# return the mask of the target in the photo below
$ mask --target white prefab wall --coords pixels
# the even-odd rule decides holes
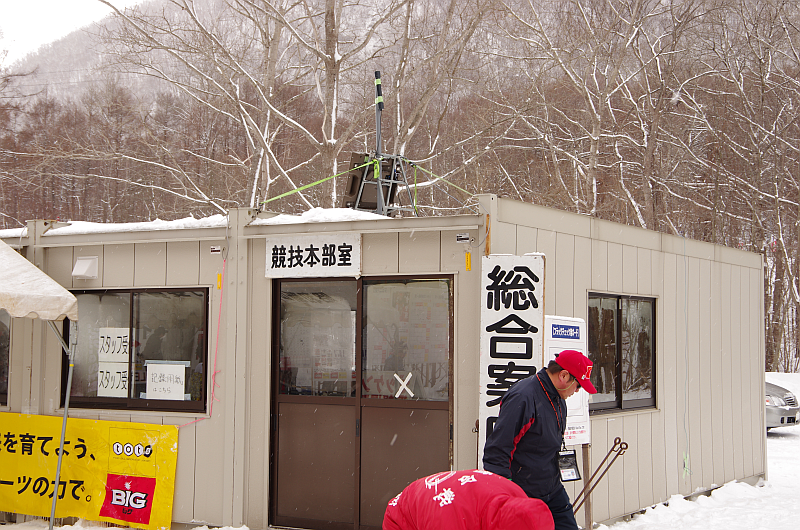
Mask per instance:
[[[362,236],[362,276],[421,275],[453,275],[453,469],[476,468],[479,436],[474,430],[478,416],[480,289],[480,257],[486,253],[522,255],[529,252],[545,253],[545,314],[587,319],[588,292],[654,297],[656,304],[656,408],[592,415],[591,464],[598,465],[617,436],[630,445],[591,496],[594,522],[604,522],[666,500],[673,494],[689,495],[735,479],[750,479],[766,472],[764,405],[763,269],[758,255],[486,195],[480,197],[481,215],[288,225],[253,225],[251,210],[232,210],[226,228],[83,235],[46,235],[45,221],[30,222],[27,236],[17,240],[29,259],[68,289],[200,286],[209,288],[209,362],[216,360],[217,378],[213,414],[102,411],[73,408],[69,414],[75,417],[180,425],[173,521],[195,525],[267,527],[270,479],[270,388],[272,345],[272,283],[265,276],[266,236],[321,231],[353,232]],[[12,322],[12,378],[7,411],[59,416],[61,364],[60,345],[40,323]],[[75,258],[98,255],[98,279],[80,280],[70,276]],[[578,481],[567,486],[572,498],[584,485]]]
[[[656,408],[592,415],[591,463],[596,467],[618,436],[630,445],[592,495],[593,520],[601,523],[667,500],[674,494],[689,495],[732,480],[751,480],[766,473],[764,405],[763,269],[760,255],[485,195],[480,200],[488,216],[490,253],[522,255],[527,252],[543,252],[546,256],[545,313],[587,319],[588,292],[653,297],[656,301]],[[567,487],[573,497],[583,486],[582,480]]]

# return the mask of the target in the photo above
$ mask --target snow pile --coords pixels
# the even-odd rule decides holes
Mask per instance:
[[[4,229],[0,230],[0,239],[9,238],[18,238],[27,236],[27,227],[22,227],[24,228]]]
[[[60,227],[49,230],[43,235],[68,235],[98,233],[111,233],[145,231],[173,230],[184,229],[225,227],[227,223],[227,216],[218,214],[213,216],[197,219],[189,217],[172,221],[157,220],[146,222],[122,223],[100,223],[80,221],[69,221],[69,226]]]
[[[69,235],[99,233],[109,233],[209,228],[225,227],[227,223],[227,216],[219,214],[213,216],[197,219],[189,217],[172,221],[157,220],[146,222],[120,223],[100,223],[81,221],[67,221],[70,225],[49,230],[43,235]],[[360,211],[348,208],[313,208],[299,215],[282,214],[266,219],[256,219],[250,223],[250,226],[355,221],[389,219],[388,217],[370,212]],[[0,238],[17,238],[26,236],[27,228],[0,230]]]
[[[370,212],[361,211],[348,208],[312,208],[299,216],[282,214],[268,219],[257,219],[249,224],[254,225],[293,224],[305,223],[334,222],[368,220],[383,220],[388,219],[388,217]]]
[[[673,496],[666,505],[659,505],[649,509],[643,514],[635,516],[631,521],[612,525],[612,530],[673,530],[677,528],[684,530],[735,529],[748,529],[769,528],[774,530],[796,528],[796,522],[790,522],[798,508],[797,504],[792,508],[792,499],[783,495],[792,495],[792,491],[785,491],[770,484],[762,482],[756,487],[743,483],[731,482],[712,492],[711,497],[701,496],[695,501],[686,500],[680,495]],[[782,496],[781,503],[776,496],[779,492]],[[609,528],[601,524],[600,529]]]

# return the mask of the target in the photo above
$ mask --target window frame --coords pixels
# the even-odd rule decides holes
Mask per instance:
[[[6,363],[5,370],[7,378],[5,391],[0,391],[0,407],[9,407],[9,391],[11,384],[10,375],[11,377],[11,348],[12,344],[11,337],[13,319],[8,312],[4,310],[0,310],[7,316],[7,324],[4,319],[1,324],[6,327],[6,338],[8,342],[7,346],[5,359],[0,356],[0,363]],[[0,373],[2,373],[2,366],[0,366]]]
[[[205,338],[202,342],[204,365],[202,385],[202,398],[197,401],[165,400],[130,398],[130,389],[135,383],[129,378],[129,397],[100,397],[70,396],[70,408],[103,409],[126,411],[150,411],[200,413],[207,413],[208,393],[208,382],[209,340],[210,288],[201,286],[186,287],[152,288],[129,288],[85,289],[71,291],[73,295],[92,294],[129,294],[129,336],[133,342],[135,336],[134,323],[135,307],[134,296],[139,293],[147,293],[202,292],[204,297],[202,321],[205,327]],[[65,402],[69,362],[68,354],[61,347],[62,355],[60,406],[64,407]],[[63,334],[65,339],[69,344],[69,318],[63,320]],[[129,354],[129,377],[133,372],[134,356]]]
[[[589,402],[590,415],[602,414],[657,407],[656,399],[657,393],[656,352],[657,323],[656,319],[657,311],[657,298],[637,295],[626,295],[589,291],[587,299],[587,335],[589,332],[588,301],[592,299],[615,299],[615,331],[616,335],[615,358],[615,400],[601,403]],[[624,394],[622,386],[622,371],[623,351],[622,328],[623,322],[622,313],[623,309],[622,303],[627,300],[643,301],[651,303],[651,328],[650,332],[652,352],[651,361],[651,397],[638,399],[624,399]],[[589,351],[588,336],[587,337],[587,351],[591,359],[594,352]]]
[[[364,401],[364,406],[384,406],[389,402],[406,402],[418,404],[425,404],[432,408],[446,409],[454,399],[454,362],[455,348],[454,344],[455,324],[455,305],[454,288],[455,278],[450,275],[401,275],[397,276],[377,276],[362,278],[360,284],[360,290],[358,297],[360,320],[359,347],[356,355],[360,357],[359,366],[360,377],[364,377],[363,366],[366,361],[367,352],[362,342],[367,336],[366,330],[368,309],[365,304],[367,296],[367,286],[396,283],[406,283],[429,281],[446,281],[448,294],[448,328],[447,393],[447,399],[441,400],[409,399],[381,399],[374,396],[363,396],[361,384],[359,387],[359,394]]]

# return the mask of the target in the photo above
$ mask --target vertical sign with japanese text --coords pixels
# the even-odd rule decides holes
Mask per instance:
[[[98,364],[98,382],[97,395],[104,397],[120,397],[124,398],[128,396],[129,366],[129,328],[112,328],[104,327],[99,329]]]
[[[481,276],[480,365],[479,444],[478,465],[482,468],[483,447],[498,415],[501,401],[507,390],[518,381],[534,374],[542,364],[543,354],[545,259],[544,254],[527,254],[523,256],[497,255],[483,256],[481,263]]]
[[[69,418],[66,426],[62,466],[59,484],[54,485],[61,434],[62,417],[0,413],[0,511],[46,517],[50,515],[53,495],[58,495],[55,517],[75,517],[95,521],[102,521],[151,530],[169,529],[171,525],[177,452],[178,428],[173,426]]]
[[[294,234],[266,238],[266,277],[273,278],[316,277],[359,277],[361,272],[361,236],[357,233],[328,233],[322,232],[311,234]]]

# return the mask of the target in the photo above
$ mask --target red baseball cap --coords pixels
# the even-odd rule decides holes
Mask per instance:
[[[580,352],[575,350],[564,350],[558,354],[555,360],[563,369],[568,371],[572,376],[576,378],[580,386],[590,394],[595,394],[597,391],[590,380],[593,364],[591,360]]]

